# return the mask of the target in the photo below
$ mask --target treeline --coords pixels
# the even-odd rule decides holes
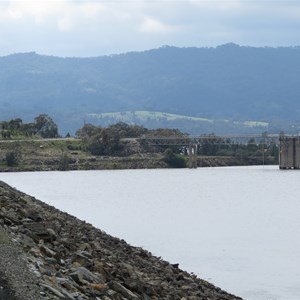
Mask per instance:
[[[57,124],[54,122],[52,118],[45,114],[42,114],[34,118],[34,123],[23,123],[23,120],[20,118],[11,119],[10,121],[4,121],[0,122],[1,137],[4,139],[18,138],[23,137],[29,138],[30,137],[39,136],[43,138],[54,138],[59,137]]]
[[[141,126],[135,125],[129,125],[120,121],[119,123],[106,127],[101,127],[89,124],[86,124],[76,132],[76,136],[82,140],[86,150],[95,155],[122,155],[124,147],[123,139],[130,138],[153,137],[185,137],[189,135],[176,129],[160,128],[150,130]],[[202,156],[236,157],[246,163],[250,164],[257,161],[267,164],[278,163],[278,159],[279,149],[277,143],[269,143],[257,142],[252,137],[246,142],[242,143],[238,143],[228,138],[223,138],[212,134],[202,136],[204,137],[197,149],[197,155]],[[177,167],[181,167],[185,166],[183,157],[187,154],[188,149],[184,146],[157,146],[151,151],[164,152],[164,160],[169,164]],[[142,147],[149,149],[146,142],[140,146]]]
[[[96,126],[91,124],[86,124],[80,129],[76,132],[76,136],[82,140],[86,147],[86,149],[95,155],[115,155],[122,152],[124,145],[121,141],[121,139],[130,138],[140,138],[146,135],[149,136],[162,136],[166,137],[177,136],[181,136],[185,135],[177,129],[169,129],[165,128],[153,129],[150,130],[142,126],[136,125],[129,125],[120,121],[119,123],[105,127]]]

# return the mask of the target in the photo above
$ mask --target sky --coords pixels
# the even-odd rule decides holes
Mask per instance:
[[[300,0],[209,0],[80,0],[73,0],[0,1],[0,56],[22,52],[36,52],[40,54],[68,57],[83,57],[107,55],[158,48],[165,45],[183,47],[213,47],[231,42],[241,45],[254,46],[300,46]]]

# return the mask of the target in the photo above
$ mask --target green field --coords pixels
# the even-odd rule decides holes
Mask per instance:
[[[235,125],[249,127],[249,128],[258,127],[268,127],[269,123],[265,122],[257,121],[233,121],[218,119],[214,119],[174,114],[163,112],[141,111],[127,111],[123,112],[113,112],[97,114],[95,113],[90,114],[87,116],[94,119],[103,120],[110,120],[111,123],[120,122],[124,122],[129,124],[142,123],[140,124],[146,123],[150,121],[162,122],[163,121],[174,121],[172,122],[181,121],[190,121],[209,124],[213,124],[217,122],[222,123],[231,123]]]

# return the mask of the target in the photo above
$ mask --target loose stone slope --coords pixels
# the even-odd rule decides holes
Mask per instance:
[[[177,264],[173,265],[154,256],[142,248],[129,246],[125,241],[113,237],[87,223],[60,211],[48,205],[14,189],[0,181],[0,272],[1,284],[5,289],[6,300],[68,299],[79,300],[89,299],[114,300],[156,300],[160,299],[201,300],[237,300],[241,298],[229,294],[207,282],[179,269]]]

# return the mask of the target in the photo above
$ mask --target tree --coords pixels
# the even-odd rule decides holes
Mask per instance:
[[[186,166],[186,162],[185,158],[181,155],[180,154],[176,154],[172,151],[173,150],[169,148],[165,151],[163,160],[171,167],[174,168],[185,168]]]
[[[35,118],[35,126],[37,130],[37,133],[43,137],[44,138],[55,138],[59,136],[58,133],[58,127],[51,117],[50,117],[46,114],[41,114]]]
[[[89,124],[84,124],[84,126],[80,129],[76,131],[76,136],[81,139],[86,140],[87,140],[93,136],[100,127],[98,127],[94,125],[87,123]]]
[[[76,136],[82,139],[86,145],[88,150],[94,155],[112,155],[117,153],[122,147],[120,140],[121,139],[120,132],[120,126],[112,125],[106,128],[97,127],[91,124],[86,124],[76,132]]]
[[[37,132],[36,124],[32,123],[26,123],[22,125],[21,130],[22,134],[26,136],[26,137],[30,137],[36,134]]]
[[[17,133],[17,132],[20,128],[22,124],[22,119],[18,118],[14,119],[13,119],[9,121],[9,128],[14,134]]]
[[[120,143],[120,137],[119,132],[116,128],[112,127],[107,127],[109,128],[99,128],[93,132],[93,135],[88,139],[87,144],[88,149],[92,154],[97,155],[111,155],[116,154],[117,151],[121,150],[122,147]]]

